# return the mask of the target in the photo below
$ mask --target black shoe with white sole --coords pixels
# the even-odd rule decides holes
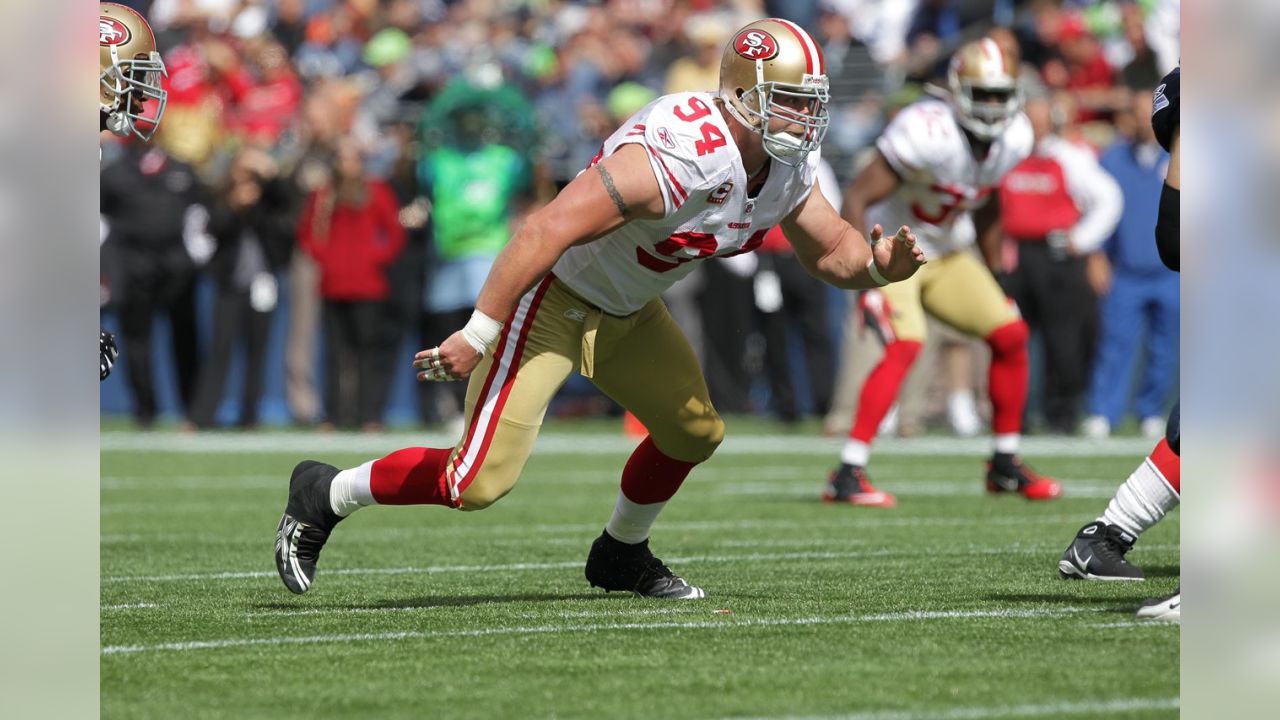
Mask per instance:
[[[699,599],[707,597],[702,589],[692,586],[675,574],[649,550],[648,540],[635,544],[624,543],[613,538],[606,531],[593,542],[587,561],[585,572],[586,578],[593,587],[599,587],[609,591],[633,592],[641,596],[668,599]]]
[[[298,464],[293,471],[290,482],[288,503],[278,526],[275,550],[275,561],[279,575],[287,588],[295,594],[305,593],[314,582],[319,554],[335,525],[343,519],[332,511],[330,500],[330,484],[339,471],[331,465],[308,460]]]
[[[1059,563],[1059,571],[1062,578],[1111,581],[1126,580],[1140,581],[1145,579],[1141,569],[1127,561],[1124,556],[1133,547],[1137,537],[1116,526],[1107,524],[1101,521],[1095,521],[1082,527],[1073,542],[1065,551]]]

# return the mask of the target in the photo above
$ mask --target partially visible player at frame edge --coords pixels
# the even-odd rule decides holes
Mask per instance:
[[[100,131],[108,131],[120,137],[135,137],[145,142],[153,135],[164,113],[168,92],[161,87],[161,77],[168,74],[157,50],[153,31],[144,17],[134,10],[120,4],[103,2],[100,6],[99,20],[100,42]],[[105,330],[100,330],[100,379],[105,380],[112,370],[118,351],[113,335]],[[154,101],[155,105],[150,117],[144,115],[147,101]]]
[[[994,451],[986,472],[986,488],[993,493],[1016,493],[1033,500],[1055,499],[1062,493],[1058,482],[1033,472],[1018,456],[1028,379],[1028,328],[989,270],[1000,266],[1001,233],[999,195],[995,190],[1004,176],[1032,152],[1034,141],[1031,123],[1023,112],[1017,60],[988,37],[962,46],[949,63],[946,98],[925,98],[901,110],[877,140],[874,158],[847,189],[842,214],[856,228],[895,217],[909,217],[931,262],[908,281],[864,294],[858,303],[884,344],[884,356],[864,382],[840,466],[829,476],[822,500],[871,507],[894,507],[896,497],[872,486],[867,471],[871,444],[927,337],[925,312],[967,334],[985,339],[990,347],[989,391],[993,409]],[[986,268],[967,250],[976,240],[986,260]]]
[[[364,505],[432,504],[469,511],[483,509],[509,493],[526,463],[550,400],[570,374],[578,371],[638,418],[650,432],[625,463],[615,511],[587,556],[585,575],[592,586],[659,598],[696,599],[706,594],[677,576],[649,551],[650,526],[693,468],[710,457],[724,436],[724,424],[712,404],[695,354],[658,295],[707,259],[753,251],[771,227],[780,224],[805,268],[816,277],[841,288],[870,288],[909,278],[925,260],[907,226],[885,239],[879,226],[868,239],[842,219],[814,186],[820,143],[827,127],[828,82],[819,45],[803,29],[784,19],[764,19],[737,31],[723,51],[719,92],[687,92],[660,97],[634,115],[607,139],[591,164],[550,203],[529,217],[497,260],[482,289],[475,314],[463,329],[414,358],[419,380],[469,380],[464,436],[454,448],[407,448],[347,470],[307,460],[293,469],[287,506],[278,528],[275,558],[286,588],[300,594],[312,587],[319,553],[337,522]]]
[[[1059,572],[1062,578],[1097,580],[1144,580],[1143,570],[1127,561],[1126,556],[1142,533],[1154,525],[1180,503],[1180,406],[1175,404],[1167,423],[1166,436],[1119,488],[1100,517],[1082,527],[1059,561]],[[1160,258],[1173,271],[1180,269],[1180,65],[1164,77],[1153,96],[1152,125],[1159,143],[1170,155],[1166,180],[1161,193],[1155,236]],[[1180,622],[1180,589],[1169,596],[1144,603],[1137,614],[1142,618]]]

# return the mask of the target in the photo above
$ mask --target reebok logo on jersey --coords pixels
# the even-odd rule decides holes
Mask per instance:
[[[669,130],[664,127],[659,127],[656,132],[658,139],[669,149],[675,150],[677,145]]]
[[[770,33],[757,29],[751,29],[740,32],[734,40],[734,46],[737,53],[748,60],[769,60],[778,54],[778,41]]]
[[[712,191],[707,198],[707,202],[713,204],[722,204],[727,200],[734,185],[733,181],[726,181]]]
[[[100,46],[114,46],[121,45],[128,42],[131,38],[131,34],[127,26],[115,19],[110,17],[100,16]]]

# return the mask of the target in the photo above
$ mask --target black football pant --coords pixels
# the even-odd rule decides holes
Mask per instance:
[[[1097,328],[1097,299],[1087,281],[1084,257],[1055,257],[1044,242],[1023,242],[1018,244],[1018,268],[1004,279],[1005,290],[1015,301],[1023,317],[1033,331],[1038,331],[1043,342],[1045,367],[1042,409],[1048,430],[1073,435],[1078,425],[1081,399],[1086,388]]]

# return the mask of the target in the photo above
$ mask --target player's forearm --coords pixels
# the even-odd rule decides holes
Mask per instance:
[[[534,218],[530,218],[515,235],[496,260],[482,288],[476,303],[476,310],[500,322],[505,322],[514,310],[520,299],[549,272],[559,258],[570,245],[548,235]]]
[[[871,273],[869,264],[872,260],[872,250],[865,238],[851,226],[848,226],[841,235],[838,243],[817,261],[810,270],[812,275],[826,283],[844,289],[868,289],[885,285]]]

